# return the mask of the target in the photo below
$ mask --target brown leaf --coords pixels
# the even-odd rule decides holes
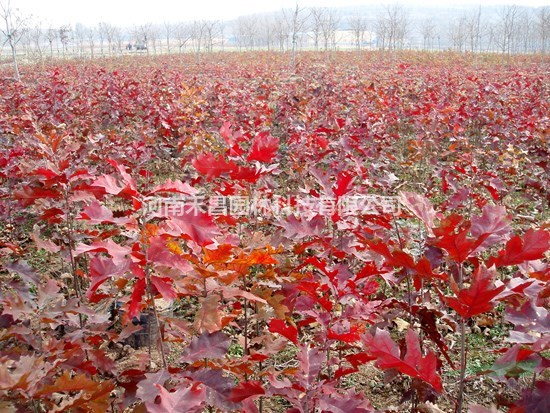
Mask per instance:
[[[222,329],[223,327],[223,312],[218,308],[218,304],[220,297],[216,294],[212,294],[201,299],[201,304],[200,308],[196,314],[194,322],[194,327],[198,332],[202,333],[206,332],[213,333]]]
[[[46,386],[35,395],[45,395],[58,392],[70,392],[84,390],[88,392],[94,392],[98,387],[99,383],[95,382],[87,377],[85,374],[82,374],[71,377],[69,372],[65,371],[61,376],[56,379],[53,385]]]

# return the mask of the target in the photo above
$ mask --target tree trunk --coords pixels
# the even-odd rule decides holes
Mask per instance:
[[[16,51],[16,47],[12,40],[9,42],[12,53],[12,57],[13,65],[15,73],[15,77],[17,81],[18,82],[20,82],[21,81],[19,69],[17,61]]]

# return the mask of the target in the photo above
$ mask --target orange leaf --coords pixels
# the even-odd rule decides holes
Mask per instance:
[[[205,264],[218,263],[227,263],[232,254],[233,246],[229,244],[221,244],[215,250],[207,249],[203,249],[204,255],[203,261]]]

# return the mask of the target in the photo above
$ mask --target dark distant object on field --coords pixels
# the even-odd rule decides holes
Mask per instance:
[[[142,330],[132,333],[130,336],[123,340],[123,343],[131,346],[132,348],[136,349],[150,345],[156,342],[158,329],[156,319],[152,311],[141,312],[139,317],[133,317],[132,324],[136,326],[138,325],[142,327]],[[114,329],[120,332],[121,328],[120,321],[125,311],[121,310],[123,303],[119,301],[113,301],[109,307],[109,320],[113,323],[110,328]]]
[[[143,44],[137,44],[134,46],[137,51],[146,50],[147,50],[147,45]]]

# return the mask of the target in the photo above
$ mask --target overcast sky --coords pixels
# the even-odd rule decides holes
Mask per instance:
[[[66,0],[11,0],[12,6],[17,7],[46,24],[55,25],[81,23],[87,25],[94,25],[101,21],[107,22],[121,26],[126,26],[151,22],[156,23],[161,23],[165,21],[182,21],[200,19],[229,20],[242,15],[278,10],[295,6],[297,0],[157,0],[94,0],[90,1]],[[424,5],[443,7],[457,5],[483,6],[509,4],[512,0],[419,0],[415,1],[402,1],[403,6],[415,3]],[[299,0],[300,7],[339,7],[344,6],[392,4],[396,1],[374,0]],[[516,3],[525,6],[537,6],[550,5],[550,0],[516,0]]]

